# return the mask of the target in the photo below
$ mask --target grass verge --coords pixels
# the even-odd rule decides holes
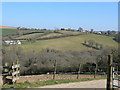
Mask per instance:
[[[30,88],[43,86],[50,85],[58,84],[65,83],[76,82],[85,81],[98,80],[102,79],[106,79],[106,77],[102,77],[100,78],[95,78],[97,79],[91,78],[77,79],[67,79],[53,80],[43,81],[31,82],[27,82],[27,81],[23,83],[17,83],[12,85],[6,84],[1,87],[3,88],[8,88],[12,87],[17,88]]]

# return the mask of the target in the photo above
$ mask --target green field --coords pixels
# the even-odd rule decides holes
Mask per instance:
[[[35,33],[33,34],[23,35],[19,37],[15,38],[16,39],[26,39],[38,37],[44,33]]]
[[[98,44],[102,44],[105,48],[106,47],[110,46],[118,48],[116,47],[118,47],[118,43],[112,39],[114,38],[112,37],[106,36],[93,34],[90,34],[86,35],[81,35],[77,36],[65,37],[55,39],[41,40],[36,40],[36,41],[32,43],[33,42],[29,42],[25,41],[21,43],[23,44],[19,45],[16,46],[22,47],[25,51],[30,51],[32,50],[39,51],[46,48],[50,48],[60,50],[88,50],[86,49],[90,50],[93,49],[88,47],[87,47],[82,44],[82,42],[83,44],[85,40],[95,40],[93,41],[100,43]],[[9,48],[13,46],[11,46],[6,47]]]
[[[86,40],[93,40],[98,43],[103,45],[103,47],[108,47],[108,46],[112,47],[116,47],[116,48],[118,47],[118,43],[114,40],[113,41],[113,37],[102,35],[92,34],[88,33],[90,34],[82,34],[78,36],[71,36],[58,38],[54,39],[42,40],[37,40],[34,42],[22,41],[22,44],[20,45],[15,45],[23,48],[23,50],[27,51],[36,50],[34,51],[39,51],[43,49],[48,48],[59,50],[91,50],[92,48],[87,47],[82,44]],[[21,39],[36,38],[36,39],[43,38],[47,38],[51,37],[58,36],[65,34],[80,34],[80,32],[66,31],[57,31],[62,33],[64,34],[56,33],[50,33],[43,35],[47,31],[43,31],[44,33],[36,33],[24,35],[20,34],[23,36],[15,37],[15,39]],[[2,30],[3,34],[11,34],[16,32],[18,30],[16,29],[4,29]],[[25,33],[36,32],[33,30],[20,30],[17,32],[21,33]],[[7,46],[6,48],[10,49],[13,46]],[[44,36],[41,36],[42,35]]]
[[[61,36],[63,34],[55,33],[50,33],[41,37],[38,38],[47,38],[57,36]]]
[[[2,34],[4,35],[16,33],[17,29],[1,29],[0,30],[2,30]]]
[[[78,31],[74,32],[76,31],[57,31],[64,34],[80,34],[82,32],[76,32]]]

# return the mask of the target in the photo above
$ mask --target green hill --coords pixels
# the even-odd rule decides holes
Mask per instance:
[[[77,36],[65,37],[53,39],[43,40],[36,40],[35,42],[31,42],[25,41],[21,43],[23,44],[19,45],[15,45],[23,48],[23,50],[28,51],[34,50],[37,51],[47,48],[50,48],[60,50],[87,50],[87,49],[91,50],[92,48],[87,47],[82,44],[82,42],[83,44],[85,40],[93,40],[98,43],[103,45],[105,47],[109,47],[107,46],[112,47],[116,47],[116,48],[118,47],[118,43],[112,39],[114,38],[112,37],[101,35],[92,34],[89,34],[85,35],[81,35]],[[12,47],[13,46],[8,46],[8,48]]]

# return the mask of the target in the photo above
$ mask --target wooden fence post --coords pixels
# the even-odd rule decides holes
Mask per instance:
[[[18,63],[18,59],[15,64],[13,61],[12,68],[12,80],[13,84],[16,83],[19,78],[20,74],[19,67],[20,69],[20,64]]]
[[[3,73],[6,74],[9,72],[8,63],[6,62],[3,68]],[[3,84],[6,84],[7,82],[7,75],[3,75],[2,79],[3,77]]]
[[[19,78],[20,74],[19,76],[20,73],[17,73],[16,76],[16,78]],[[16,71],[19,72],[19,67],[16,67]],[[16,65],[19,65],[18,59],[16,62]],[[16,82],[17,82],[17,81],[16,80]]]
[[[97,63],[95,67],[94,78],[96,78],[97,71],[98,67],[98,65]]]
[[[79,64],[78,72],[77,77],[78,80],[79,78],[80,71],[81,67],[81,64]]]
[[[12,81],[14,85],[15,81],[14,80],[15,76],[13,74],[15,71],[14,69],[16,68],[14,68],[15,64],[13,61],[12,65]]]
[[[108,61],[107,74],[107,90],[111,90],[112,88],[112,65],[113,59],[111,54],[109,55],[108,56]]]
[[[117,73],[118,82],[118,86],[120,86],[120,82],[119,73]],[[117,71],[119,71],[118,67],[120,66],[117,66]]]
[[[57,63],[55,59],[54,68],[53,79],[55,79],[56,71],[56,67]]]

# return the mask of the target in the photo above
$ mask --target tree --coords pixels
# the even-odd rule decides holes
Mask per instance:
[[[83,28],[79,27],[78,30],[78,31],[83,32]]]
[[[90,32],[93,33],[93,29],[92,28]]]
[[[115,36],[114,40],[118,42],[120,42],[120,32]]]
[[[21,27],[17,27],[17,28],[19,31]]]
[[[61,30],[66,30],[63,28],[61,28]]]

